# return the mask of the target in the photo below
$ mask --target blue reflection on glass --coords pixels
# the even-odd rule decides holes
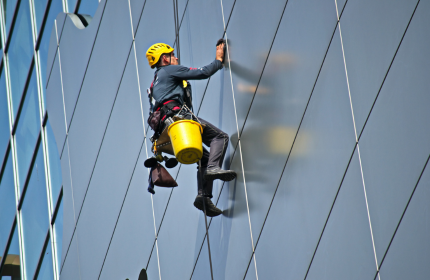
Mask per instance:
[[[31,175],[21,211],[22,215],[23,232],[25,253],[26,273],[28,279],[33,279],[34,274],[43,246],[47,232],[49,228],[49,221],[48,204],[46,190],[46,185],[43,154],[43,148],[39,145],[36,159],[32,168]]]
[[[63,8],[61,0],[52,0],[43,33],[41,41],[38,52],[39,53],[41,73],[42,83],[42,87],[44,104],[44,108],[46,108],[46,88],[45,90],[46,82],[46,72],[48,56],[49,45],[52,28],[53,28],[55,19],[56,19],[57,15],[63,11]]]
[[[39,273],[36,279],[40,279],[45,280],[54,279],[53,267],[52,256],[51,241],[49,240],[43,256],[43,260],[40,268]]]
[[[16,116],[17,110],[20,102],[27,76],[30,63],[33,56],[33,46],[31,26],[31,21],[29,7],[29,1],[21,1],[19,5],[19,10],[14,27],[10,45],[8,49],[8,53],[11,85],[13,110],[13,115]]]
[[[15,200],[14,183],[12,162],[11,155],[10,151],[7,156],[8,157],[4,171],[0,179],[0,243],[0,255],[4,252],[15,214],[16,209]]]
[[[6,258],[4,266],[0,275],[0,279],[5,280],[17,280],[21,279],[20,270],[20,258],[19,260],[20,252],[19,247],[18,234],[15,226],[14,230],[13,231],[13,236],[8,250],[6,254]]]
[[[69,0],[67,1],[68,5],[68,13],[74,13],[75,5],[76,7],[77,0]]]
[[[96,12],[99,2],[98,0],[82,0],[79,6],[79,10],[78,13],[80,14],[84,14],[89,15],[93,17]]]
[[[3,69],[0,69],[1,73],[0,80],[0,156],[1,158],[4,154],[5,150],[10,137],[10,131],[8,113],[8,108],[7,97],[5,80],[5,76],[2,70]]]
[[[51,192],[53,203],[55,204],[59,194],[61,188],[62,180],[61,163],[56,141],[55,140],[54,134],[48,119],[46,127],[45,126],[46,131],[48,148],[49,168],[50,172]]]
[[[37,31],[39,31],[41,26],[47,3],[47,0],[36,0],[38,1],[33,1],[34,5],[36,21],[37,29]],[[50,31],[49,29],[48,31]]]
[[[40,128],[40,119],[38,103],[38,99],[37,84],[35,75],[35,71],[33,71],[23,106],[18,125],[15,135],[18,160],[18,169],[20,190],[22,191],[23,185],[26,177]]]
[[[5,15],[6,34],[10,33],[9,32],[13,17],[13,16],[17,2],[19,0],[3,0],[3,11]]]
[[[59,208],[57,213],[56,218],[54,225],[55,239],[55,244],[57,259],[57,267],[60,267],[61,263],[62,250],[63,230],[63,201],[61,200]]]

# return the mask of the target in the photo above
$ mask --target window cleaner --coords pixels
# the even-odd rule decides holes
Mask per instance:
[[[164,43],[158,43],[151,46],[145,53],[151,68],[156,68],[153,81],[148,91],[148,95],[150,106],[150,114],[147,122],[155,132],[151,138],[154,157],[145,161],[145,166],[153,168],[158,162],[165,161],[167,167],[174,165],[175,160],[163,157],[162,152],[174,155],[171,139],[168,134],[169,127],[174,123],[185,120],[196,122],[201,126],[201,134],[202,142],[210,148],[210,152],[202,146],[202,155],[198,165],[197,180],[198,192],[193,205],[201,211],[206,210],[207,216],[214,217],[223,213],[211,201],[212,196],[213,181],[217,179],[228,181],[236,179],[236,172],[232,170],[222,170],[221,168],[228,145],[229,137],[226,133],[205,120],[194,115],[192,109],[192,95],[191,86],[188,80],[196,80],[207,79],[223,67],[225,48],[225,41],[221,38],[216,45],[216,59],[206,66],[199,68],[190,68],[179,65],[174,53],[174,48]]]

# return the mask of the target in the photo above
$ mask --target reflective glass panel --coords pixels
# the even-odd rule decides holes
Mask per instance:
[[[9,152],[5,167],[0,179],[0,255],[4,252],[15,214],[16,207],[15,202],[14,183],[12,161],[11,157],[11,153]]]
[[[92,16],[94,16],[95,13],[97,9],[99,2],[98,0],[82,0],[79,6],[79,14],[84,14]]]
[[[6,34],[9,34],[10,27],[12,22],[13,16],[17,2],[19,0],[3,0],[3,11],[5,19]]]
[[[0,157],[4,155],[5,150],[10,137],[10,131],[8,113],[8,108],[7,97],[5,80],[5,76],[1,68],[0,85]]]
[[[49,240],[43,256],[43,261],[36,279],[46,280],[53,279],[54,279],[52,256],[51,241]]]
[[[34,5],[35,14],[36,20],[37,31],[41,30],[40,29],[47,4],[47,0],[35,0],[37,1],[33,1]],[[55,1],[56,0],[52,1],[55,2]],[[48,31],[50,31],[49,29]]]
[[[10,74],[11,89],[12,93],[13,115],[16,116],[16,115],[27,77],[29,67],[33,54],[33,46],[30,15],[29,6],[29,1],[21,1],[12,36],[10,45],[8,49],[8,54]]]
[[[38,52],[39,53],[40,65],[42,81],[42,87],[44,99],[44,108],[46,108],[46,88],[45,90],[47,76],[46,76],[49,45],[51,33],[52,29],[54,25],[54,22],[58,14],[63,11],[62,3],[61,0],[52,0],[47,18]]]
[[[32,168],[30,180],[25,195],[23,205],[21,210],[22,218],[25,254],[25,264],[26,275],[28,279],[33,279],[34,274],[43,246],[49,226],[49,222],[48,205],[46,191],[46,186],[43,155],[43,151],[42,147],[39,147],[36,159]]]
[[[20,270],[20,257],[19,259],[20,253],[19,246],[18,233],[15,226],[11,243],[6,254],[6,258],[0,277],[3,280],[19,280],[21,279]]]
[[[60,267],[61,263],[62,249],[63,229],[63,203],[62,199],[60,203],[61,203],[57,213],[54,225],[54,229],[55,239],[54,243],[56,250],[57,260],[57,267]]]
[[[21,192],[26,177],[40,128],[40,121],[38,103],[37,83],[34,71],[33,72],[27,91],[15,136],[18,161],[19,185]]]
[[[74,13],[75,5],[76,7],[77,0],[69,0],[67,1],[68,5],[68,13]]]
[[[59,154],[53,131],[48,120],[46,127],[45,127],[47,138],[48,152],[50,176],[50,180],[52,200],[55,204],[59,194],[61,187],[62,182],[61,163]]]

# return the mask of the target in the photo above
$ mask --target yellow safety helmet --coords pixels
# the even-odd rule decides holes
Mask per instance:
[[[158,43],[153,45],[147,50],[146,55],[147,58],[150,66],[152,68],[154,68],[156,63],[158,62],[161,55],[166,53],[170,53],[174,51],[174,48],[173,48],[166,44],[162,43]]]

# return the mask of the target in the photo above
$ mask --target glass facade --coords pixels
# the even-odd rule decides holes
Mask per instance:
[[[46,111],[46,102],[47,66],[50,38],[58,14],[65,12],[75,12],[75,7],[80,12],[94,17],[99,0],[0,0],[0,47],[2,51],[2,58],[0,68],[0,279],[44,279],[58,279],[62,248],[63,217],[62,194],[62,179],[60,157],[55,138]]]
[[[392,279],[399,278],[430,279],[429,258],[430,143],[429,47],[430,1],[314,0],[125,0],[0,0],[0,26],[2,57],[0,68],[0,279],[137,279],[141,269],[147,269],[149,279]],[[169,171],[179,184],[176,188],[156,188],[155,196],[146,191],[148,171],[142,164],[151,154],[151,131],[147,125],[148,109],[146,90],[153,79],[154,70],[148,66],[145,52],[151,44],[162,42],[172,45],[183,66],[200,67],[213,61],[216,41],[220,38],[228,39],[225,66],[209,79],[192,81],[194,113],[231,135],[223,167],[237,171],[237,178],[230,182],[214,181],[213,201],[224,213],[211,219],[193,206],[197,187],[195,166],[179,165]]]

